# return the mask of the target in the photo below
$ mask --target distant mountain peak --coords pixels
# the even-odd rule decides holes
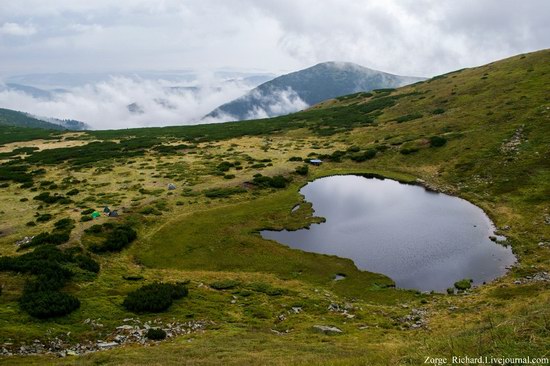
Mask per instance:
[[[292,113],[323,101],[344,95],[377,89],[398,87],[419,81],[423,78],[395,75],[367,68],[351,62],[337,61],[327,61],[312,66],[308,68],[283,75],[260,85],[241,97],[217,108],[203,118],[207,120],[242,120],[258,118],[263,118]]]

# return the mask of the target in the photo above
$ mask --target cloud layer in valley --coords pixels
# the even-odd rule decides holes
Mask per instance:
[[[48,93],[47,97],[40,95],[33,95],[9,85],[0,87],[0,107],[23,111],[37,116],[79,120],[88,124],[94,129],[107,129],[154,126],[180,125],[197,123],[204,115],[219,105],[242,95],[254,86],[240,79],[220,80],[205,78],[196,80],[196,85],[183,87],[180,84],[165,80],[151,80],[118,76],[112,76],[103,81]],[[219,122],[228,118],[210,119],[210,122]]]

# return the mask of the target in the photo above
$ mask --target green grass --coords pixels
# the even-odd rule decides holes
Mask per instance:
[[[70,138],[101,141],[80,147],[55,148],[48,151],[25,150],[25,160],[18,160],[19,153],[6,149],[0,171],[10,172],[0,190],[0,254],[17,255],[14,242],[24,236],[53,230],[56,221],[70,216],[76,222],[69,242],[59,247],[88,246],[105,238],[82,233],[92,225],[108,222],[127,223],[136,228],[138,239],[119,253],[92,255],[102,266],[97,276],[79,272],[63,290],[79,298],[82,307],[65,317],[37,322],[17,306],[27,276],[0,271],[0,282],[4,287],[0,299],[0,342],[30,343],[47,335],[67,337],[74,343],[104,337],[126,318],[136,316],[121,305],[128,293],[152,282],[189,282],[189,296],[174,303],[166,313],[139,316],[141,320],[201,319],[214,322],[205,332],[182,336],[153,347],[133,346],[62,360],[49,356],[1,359],[6,364],[187,364],[422,365],[426,356],[447,357],[454,355],[525,356],[547,356],[550,345],[549,313],[550,289],[548,283],[514,284],[515,279],[550,269],[550,251],[537,243],[550,240],[548,198],[550,194],[550,98],[547,93],[550,74],[550,51],[545,50],[470,69],[465,69],[399,89],[354,95],[323,103],[307,111],[273,119],[211,125],[86,132]],[[511,226],[505,234],[520,262],[502,279],[470,290],[472,295],[422,294],[383,287],[392,281],[383,275],[359,271],[350,260],[300,251],[260,238],[259,229],[298,229],[318,220],[298,192],[301,185],[321,176],[352,173],[412,183],[421,178],[426,185],[468,200],[484,209],[498,227]],[[50,132],[0,127],[0,143],[19,141],[22,147],[32,147],[36,138],[61,139]],[[45,180],[52,195],[79,188],[68,205],[43,205],[32,198],[47,190],[37,182]],[[281,175],[292,178],[292,183],[281,189],[256,189],[247,184],[259,173],[270,177]],[[105,203],[120,210],[121,216],[80,223],[81,208],[101,209]],[[416,308],[425,309],[429,329],[407,329],[400,320]],[[293,173],[304,163],[290,157],[328,156],[321,167],[309,166],[306,177]],[[354,145],[356,152],[377,150],[375,158],[355,163],[344,152]],[[313,324],[338,326],[345,333],[332,337],[312,331]],[[234,179],[224,179],[217,168],[221,161],[241,161],[240,169],[229,167]],[[327,309],[331,303],[352,304],[354,318]],[[28,228],[36,213],[52,215],[52,220]],[[84,320],[101,318],[103,329],[91,329]],[[431,147],[434,135],[446,140],[441,146]],[[332,281],[336,273],[346,273],[345,281]],[[168,182],[177,182],[177,190],[167,192]],[[36,183],[20,187],[29,177]],[[415,153],[401,154],[401,150],[413,148]],[[291,209],[300,202],[300,208],[291,214]],[[210,286],[222,283],[221,291]]]

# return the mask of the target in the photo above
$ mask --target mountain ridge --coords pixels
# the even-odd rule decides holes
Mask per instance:
[[[424,80],[426,78],[396,75],[368,68],[351,62],[335,61],[329,61],[316,64],[310,67],[283,75],[260,85],[241,97],[217,107],[202,119],[242,120],[247,119],[273,117],[298,111],[326,100],[345,95],[363,91],[367,92],[375,89],[398,87]]]

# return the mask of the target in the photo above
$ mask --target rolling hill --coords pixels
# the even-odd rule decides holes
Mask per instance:
[[[23,112],[0,108],[0,125],[21,127],[34,128],[48,129],[55,130],[62,130],[66,129],[65,127],[60,125],[44,121],[33,117]]]
[[[20,127],[59,130],[85,130],[90,127],[85,123],[80,121],[68,119],[61,119],[46,117],[38,117],[22,112],[8,109],[0,108],[0,125]]]
[[[255,88],[245,95],[235,100],[218,107],[207,115],[204,119],[244,120],[277,116],[292,113],[331,98],[363,91],[386,88],[394,88],[422,80],[422,78],[394,75],[366,68],[356,64],[344,62],[324,62],[309,68],[278,77]]]

